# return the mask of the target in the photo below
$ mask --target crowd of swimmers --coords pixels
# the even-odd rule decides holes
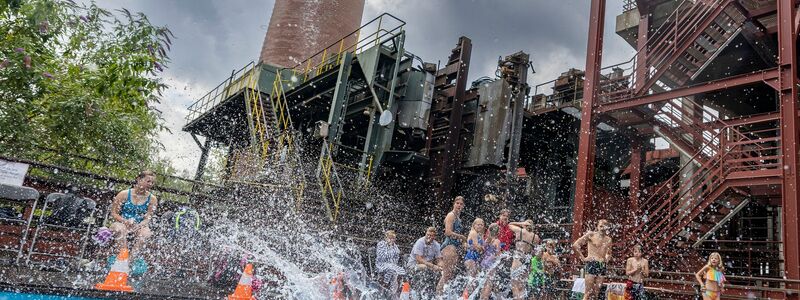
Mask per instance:
[[[415,241],[405,263],[400,263],[401,255],[394,230],[385,231],[385,239],[377,243],[375,269],[379,279],[393,296],[400,294],[400,282],[407,280],[418,290],[432,298],[431,294],[441,297],[459,270],[464,270],[467,280],[463,291],[458,291],[466,299],[495,299],[506,298],[500,282],[510,281],[512,299],[556,299],[558,292],[557,287],[562,278],[563,267],[556,249],[556,241],[551,239],[542,241],[534,229],[534,221],[510,222],[511,211],[507,209],[500,210],[496,220],[487,226],[483,218],[475,218],[468,229],[460,217],[465,206],[464,198],[458,195],[444,220],[444,238],[441,243],[437,242],[437,228],[428,226],[424,236]],[[583,300],[598,298],[608,270],[608,264],[611,260],[613,240],[609,234],[610,224],[605,220],[599,220],[595,228],[577,239],[572,245],[573,252],[583,265],[584,275]],[[630,299],[645,299],[644,283],[650,272],[649,262],[643,255],[641,247],[637,245],[632,248],[632,256],[625,261],[626,292]],[[704,300],[718,300],[724,288],[724,269],[721,256],[717,253],[711,253],[708,262],[696,275]]]

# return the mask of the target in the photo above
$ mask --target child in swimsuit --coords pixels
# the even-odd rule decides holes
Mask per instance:
[[[494,223],[488,226],[486,242],[486,247],[481,262],[481,268],[486,272],[485,279],[481,292],[480,297],[481,300],[489,299],[489,298],[493,292],[494,282],[494,278],[498,264],[497,261],[502,249],[502,243],[499,239],[500,226],[496,223]]]
[[[464,292],[465,293],[471,292],[474,279],[477,275],[479,270],[479,263],[481,256],[484,251],[484,242],[483,238],[485,231],[485,222],[480,218],[476,218],[473,222],[471,229],[468,235],[467,243],[468,245],[464,259],[464,263],[469,277],[470,277],[469,281]]]
[[[725,285],[724,284],[726,280],[723,273],[724,269],[720,253],[714,252],[709,255],[708,263],[695,274],[697,280],[701,287],[703,300],[717,300],[721,299],[721,293],[724,292]]]

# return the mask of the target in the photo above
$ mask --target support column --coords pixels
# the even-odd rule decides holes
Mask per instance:
[[[637,90],[646,82],[649,69],[647,65],[647,57],[649,49],[647,49],[647,44],[649,27],[650,17],[648,13],[644,15],[640,15],[637,40],[637,49],[638,53],[636,57],[636,67],[634,77],[634,81],[635,85],[633,89]],[[640,12],[647,12],[642,7],[638,7]]]
[[[636,240],[635,236],[630,235],[636,231],[632,229],[639,227],[640,218],[637,217],[641,214],[639,207],[642,183],[641,178],[644,160],[642,141],[635,137],[631,140],[630,173],[629,200],[629,213],[626,217],[627,224],[625,224],[629,229],[624,231],[629,233],[626,239],[631,246],[636,243],[635,240]]]
[[[797,83],[796,30],[794,21],[795,11],[794,1],[777,0],[778,18],[779,68],[780,74],[779,78],[781,122],[781,140],[783,165],[782,204],[782,243],[784,248],[785,278],[791,280],[800,280],[800,246],[797,241],[800,237],[798,223],[798,187],[800,183],[798,175],[798,135],[799,131],[797,113],[798,106]],[[786,289],[800,290],[800,284],[787,284]],[[787,295],[787,299],[800,299],[797,293],[791,295]]]
[[[629,200],[630,210],[637,215],[639,214],[639,206],[641,190],[641,176],[643,164],[643,147],[640,140],[632,140],[631,145],[631,153],[630,164],[632,168],[630,174]],[[639,224],[634,223],[631,225],[635,226]]]
[[[205,142],[201,144],[199,140],[195,134],[191,134],[192,137],[197,144],[201,151],[200,160],[196,172],[194,180],[197,181],[201,181],[204,174],[206,163],[207,165],[207,160],[210,150],[211,143],[211,139],[206,136]],[[200,185],[198,183],[194,183],[191,191],[196,191],[200,189]]]
[[[585,232],[585,225],[592,210],[592,202],[595,155],[596,132],[594,115],[593,111],[599,92],[599,73],[602,61],[603,36],[606,0],[592,0],[590,16],[585,79],[583,88],[584,94],[582,105],[581,122],[578,151],[574,211],[574,223],[572,231],[573,240],[578,238]]]

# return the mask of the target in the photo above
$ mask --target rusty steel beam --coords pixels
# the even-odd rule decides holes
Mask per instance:
[[[637,214],[639,213],[639,198],[641,194],[641,175],[644,162],[643,157],[643,148],[642,141],[634,138],[631,142],[631,151],[630,164],[632,167],[630,175],[630,186],[629,188],[630,210]],[[635,222],[631,225],[636,226],[640,225]]]
[[[463,127],[462,119],[468,73],[471,55],[472,44],[469,38],[462,36],[449,56],[447,65],[436,72],[435,90],[437,94],[431,114],[431,120],[428,131],[429,138],[427,147],[430,152],[431,162],[430,176],[433,180],[434,198],[439,204],[439,213],[445,212],[450,208],[452,188],[454,183],[455,172],[463,150],[459,147],[460,135]],[[447,132],[443,139],[438,138],[434,141],[433,133],[435,129],[433,127],[437,120],[445,120],[447,124],[446,128]]]
[[[648,72],[647,55],[649,54],[649,50],[647,46],[647,42],[649,37],[650,14],[643,14],[640,18],[639,23],[637,41],[637,45],[638,55],[636,55],[636,66],[634,74],[634,90],[637,90],[647,78]]]
[[[727,126],[737,126],[764,122],[778,120],[780,119],[780,112],[770,112],[772,113],[767,113],[745,116],[735,118],[705,122],[706,125],[712,128],[719,128]]]
[[[799,205],[798,186],[800,186],[800,176],[798,176],[798,135],[800,131],[797,114],[798,103],[797,76],[797,52],[796,48],[797,36],[797,28],[795,24],[795,17],[796,9],[792,1],[777,0],[778,12],[778,23],[779,67],[780,75],[778,79],[779,85],[781,120],[781,142],[783,159],[782,210],[783,241],[784,252],[785,278],[792,280],[800,279],[800,238],[799,215],[798,211]],[[800,290],[800,283],[786,284],[789,289]],[[787,295],[787,299],[800,299],[797,293],[791,295]]]
[[[778,78],[779,73],[777,68],[773,68],[751,73],[733,76],[700,84],[659,93],[634,97],[624,100],[595,106],[595,113],[605,113],[613,111],[632,108],[638,106],[660,102],[707,92],[715,91],[758,82],[762,81],[769,84],[773,80]]]
[[[585,79],[583,87],[584,92],[582,105],[577,164],[576,184],[574,206],[574,225],[572,229],[572,239],[574,240],[582,236],[585,230],[585,224],[592,212],[596,133],[594,112],[595,104],[599,97],[600,72],[602,60],[603,36],[606,4],[606,0],[592,0],[589,25]]]

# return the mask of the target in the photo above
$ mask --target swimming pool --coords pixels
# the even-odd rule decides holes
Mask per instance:
[[[0,300],[85,300],[102,299],[100,298],[92,298],[72,296],[66,296],[50,295],[40,294],[22,293],[4,292],[0,292]]]

